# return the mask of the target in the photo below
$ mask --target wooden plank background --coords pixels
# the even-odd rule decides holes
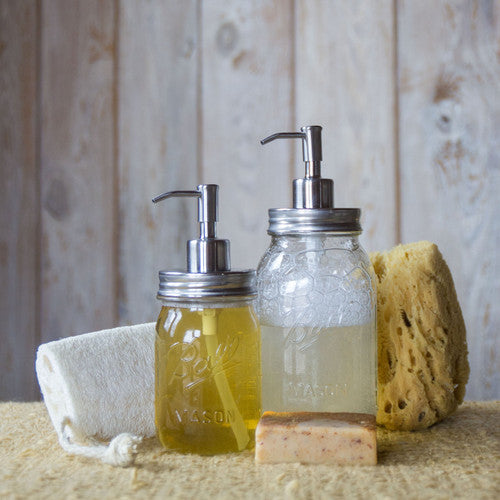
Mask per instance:
[[[37,61],[38,13],[35,3],[29,0],[16,2],[0,2],[0,165],[1,171],[0,194],[0,301],[1,342],[0,347],[0,399],[33,399],[38,392],[33,371],[33,352],[39,338],[39,242],[40,238],[38,209],[39,201],[39,174],[37,170],[37,112],[36,87],[38,66]]]
[[[500,195],[500,2],[462,0],[437,4],[431,0],[416,3],[408,0],[398,4],[398,49],[400,115],[399,122],[401,189],[401,234],[404,241],[428,239],[438,243],[453,273],[467,328],[471,376],[467,389],[467,398],[500,398],[500,220],[498,214]]]
[[[196,234],[194,200],[172,200],[153,207],[150,198],[168,189],[193,189],[201,181],[221,184],[219,235],[232,239],[232,259],[234,268],[255,267],[267,244],[267,208],[291,204],[291,178],[302,175],[299,144],[285,140],[261,148],[258,140],[272,132],[298,129],[304,123],[324,126],[324,175],[335,179],[336,206],[360,206],[363,210],[363,243],[367,250],[384,249],[400,242],[428,239],[437,242],[450,265],[466,321],[472,370],[467,399],[500,398],[500,219],[497,215],[500,172],[498,129],[500,125],[500,2],[486,0],[422,1],[274,0],[242,1],[110,0],[0,0],[0,224],[0,313],[0,399],[32,399],[39,396],[32,368],[38,343],[106,327],[155,320],[159,305],[155,298],[158,269],[184,266],[184,242]]]
[[[194,200],[174,199],[155,206],[150,202],[153,197],[166,191],[178,189],[193,189],[200,182],[197,168],[198,158],[198,29],[198,6],[196,1],[138,2],[134,0],[119,3],[117,30],[117,151],[118,175],[116,196],[119,210],[115,228],[118,240],[116,258],[118,263],[118,324],[129,324],[147,321],[158,314],[158,303],[154,297],[159,269],[185,266],[185,240],[196,233],[196,204]]]
[[[112,3],[93,0],[75,3],[74,8],[69,9],[66,0],[56,0],[41,3],[40,86],[40,174],[42,243],[41,254],[41,343],[70,334],[103,328],[115,321],[114,242],[114,221],[113,70],[115,13]]]

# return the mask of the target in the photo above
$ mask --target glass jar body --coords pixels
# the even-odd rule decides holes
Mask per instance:
[[[220,299],[212,303],[200,302],[177,303],[164,300],[156,327],[155,360],[155,421],[159,439],[165,447],[179,451],[203,454],[212,454],[239,451],[253,446],[255,430],[261,411],[260,329],[251,300]]]
[[[261,260],[257,272],[258,298],[258,312],[261,324],[262,344],[263,409],[277,411],[312,411],[376,413],[377,357],[375,276],[368,256],[359,244],[357,233],[321,233],[273,236],[271,244]]]

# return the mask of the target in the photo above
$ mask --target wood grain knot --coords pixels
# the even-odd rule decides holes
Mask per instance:
[[[194,53],[196,48],[196,44],[194,39],[190,37],[185,40],[185,41],[182,48],[182,52],[181,53],[183,58],[188,59],[192,57]]]
[[[70,213],[70,205],[69,205],[67,189],[64,183],[61,179],[53,179],[50,184],[44,202],[44,207],[53,218],[57,220],[64,220]]]
[[[445,133],[449,133],[451,130],[451,117],[444,113],[441,113],[437,121],[437,126],[439,130]]]
[[[447,99],[458,101],[460,97],[461,91],[461,86],[463,79],[461,76],[450,74],[452,73],[442,72],[438,77],[434,91],[433,100],[434,104]]]
[[[217,49],[221,55],[228,55],[233,51],[237,44],[239,36],[238,31],[234,24],[231,22],[227,22],[220,26],[217,32],[216,37],[216,43]]]
[[[0,241],[0,266],[3,267],[7,267],[8,263],[8,261],[9,251],[7,242],[3,241]]]

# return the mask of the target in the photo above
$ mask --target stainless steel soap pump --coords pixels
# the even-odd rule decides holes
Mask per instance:
[[[167,192],[156,197],[152,201],[156,203],[172,197],[193,197],[198,199],[199,238],[187,241],[187,271],[159,271],[160,287],[158,293],[158,298],[167,298],[171,300],[194,299],[208,299],[212,297],[237,296],[255,296],[255,270],[231,271],[230,256],[230,240],[217,238],[216,227],[218,219],[218,192],[219,186],[214,184],[200,184],[195,191],[175,191]]]
[[[269,210],[269,233],[272,237],[271,245],[262,258],[257,269],[258,309],[262,334],[263,409],[277,411],[310,411],[376,413],[377,358],[375,277],[369,258],[358,242],[358,237],[361,232],[360,217],[361,211],[357,208],[334,208],[333,181],[321,177],[322,146],[320,126],[305,126],[298,132],[288,132],[275,134],[263,140],[262,145],[279,138],[297,138],[302,140],[303,159],[305,163],[305,177],[293,180],[293,208],[277,208]]]
[[[194,197],[198,199],[199,238],[187,241],[187,271],[159,271],[160,284],[157,297],[163,303],[156,327],[157,333],[155,347],[155,421],[159,438],[165,447],[186,452],[210,454],[240,451],[252,445],[256,426],[261,410],[260,330],[253,305],[256,293],[254,270],[232,271],[230,264],[229,241],[217,238],[216,229],[218,201],[218,185],[202,184],[192,191],[174,191],[165,193],[153,199],[155,203],[171,197]]]
[[[322,145],[321,136],[322,126],[307,126],[302,128],[300,132],[283,132],[274,134],[260,141],[262,145],[266,144],[277,139],[302,139],[303,160],[305,163],[305,177],[293,180],[293,200],[294,208],[333,208],[333,180],[321,177]]]

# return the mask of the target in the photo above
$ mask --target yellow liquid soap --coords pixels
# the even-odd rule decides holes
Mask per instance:
[[[155,352],[155,420],[159,439],[166,448],[207,455],[239,451],[253,447],[255,429],[261,413],[260,330],[256,316],[251,306],[244,304],[240,307],[178,307],[174,305],[163,305],[158,319]]]

